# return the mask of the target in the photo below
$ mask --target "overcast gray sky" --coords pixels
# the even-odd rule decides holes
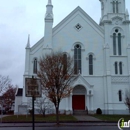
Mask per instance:
[[[30,34],[30,38],[31,46],[35,44],[44,34],[44,18],[46,9],[46,5],[48,0],[0,0],[0,75],[7,76],[8,76],[12,79],[12,83],[15,85],[16,83],[19,87],[23,87],[23,78],[25,59],[25,47],[27,43],[27,38],[29,33]],[[98,23],[99,23],[100,17],[101,17],[100,4],[99,0],[52,0],[54,17],[54,26],[56,25],[65,17],[78,6],[79,6]],[[130,12],[130,0],[126,0],[126,7]]]

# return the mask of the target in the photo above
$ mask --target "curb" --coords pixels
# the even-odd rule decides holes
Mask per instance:
[[[117,123],[117,121],[59,121],[59,123]],[[21,121],[17,122],[12,122],[8,121],[10,122],[6,121],[7,122],[3,121],[2,123],[17,123],[15,124],[19,123],[23,124],[21,123],[27,124],[28,123],[32,123],[32,121],[25,122]],[[38,121],[35,121],[35,123],[56,123],[56,121],[40,121],[42,122]],[[0,123],[1,123],[1,122],[0,121]]]

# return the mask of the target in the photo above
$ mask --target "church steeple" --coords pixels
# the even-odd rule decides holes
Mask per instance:
[[[46,6],[45,22],[45,24],[44,36],[44,40],[43,49],[44,49],[43,53],[47,53],[51,51],[49,50],[52,50],[52,33],[53,19],[53,8],[52,1],[50,0],[48,0],[48,2]]]
[[[51,0],[48,0],[48,4],[46,5],[46,9],[45,20],[53,20],[53,10],[52,12],[53,6]]]
[[[52,5],[51,0],[48,0],[48,5]]]
[[[26,49],[30,48],[30,35],[28,35],[28,39],[26,47]]]

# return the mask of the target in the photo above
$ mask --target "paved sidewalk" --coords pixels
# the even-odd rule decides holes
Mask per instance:
[[[91,116],[87,115],[72,115],[79,121],[101,121],[101,120]]]
[[[65,127],[70,126],[68,127],[82,126],[80,127],[89,126],[117,126],[117,123],[111,123],[99,122],[101,123],[94,122],[96,123],[92,122],[79,122],[77,123],[60,123],[59,127],[60,126],[61,127]],[[32,123],[0,123],[0,128],[3,127],[32,127]],[[35,127],[57,127],[56,123],[35,123]]]

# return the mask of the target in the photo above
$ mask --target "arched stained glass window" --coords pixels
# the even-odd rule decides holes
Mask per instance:
[[[33,64],[33,73],[37,73],[37,59],[35,57]]]
[[[74,46],[74,73],[77,74],[80,72],[81,74],[81,46],[78,44]]]
[[[89,75],[93,75],[93,55],[89,55]]]
[[[113,54],[116,55],[116,34],[114,32],[113,37]]]

